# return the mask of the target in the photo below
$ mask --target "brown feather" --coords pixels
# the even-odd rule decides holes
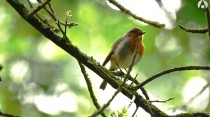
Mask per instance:
[[[112,48],[108,55],[105,59],[102,65],[104,66],[108,63],[112,56],[119,43],[123,40],[123,37],[122,37],[116,41],[112,46]]]

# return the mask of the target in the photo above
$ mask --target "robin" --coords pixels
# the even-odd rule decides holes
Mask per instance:
[[[135,52],[135,50],[138,43],[139,45],[138,53],[134,61],[134,64],[132,65],[136,65],[141,59],[143,55],[144,51],[144,45],[142,40],[142,36],[145,32],[138,28],[132,28],[122,37],[117,40],[112,46],[112,48],[102,65],[105,66],[110,60],[111,64],[109,70],[112,71],[117,70],[117,68],[128,68],[131,64],[132,63]],[[101,89],[103,89],[104,90],[107,84],[107,83],[105,80],[101,83],[100,88]],[[140,39],[139,41],[137,40]]]

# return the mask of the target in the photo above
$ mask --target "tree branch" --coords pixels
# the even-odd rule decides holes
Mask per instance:
[[[131,117],[134,117],[136,113],[137,112],[139,107],[136,107],[136,108]]]
[[[117,72],[112,72],[115,76],[124,77],[127,75],[125,73],[120,71],[115,71]],[[147,92],[144,88],[143,86],[141,89],[140,89],[142,93],[145,97],[147,100],[151,100],[150,99]],[[139,84],[138,80],[137,80],[130,75],[128,78],[131,82],[132,81],[133,84],[134,82],[137,86]],[[128,87],[132,89],[132,86],[129,85]]]
[[[134,89],[137,90],[145,85],[150,82],[158,78],[163,75],[170,74],[168,73],[179,71],[194,70],[210,70],[210,66],[186,66],[182,67],[178,67],[166,70],[156,74],[150,77],[135,87]]]
[[[168,98],[170,99],[159,101],[161,100],[150,100],[148,101],[153,103],[156,102],[161,103],[165,103],[174,99],[175,98]]]
[[[193,29],[187,28],[181,25],[179,25],[180,29],[181,29],[187,32],[194,33],[207,33],[208,32],[208,28],[198,29]]]
[[[134,14],[129,10],[127,9],[116,1],[114,0],[107,0],[118,8],[123,12],[129,15],[135,19],[136,19],[147,24],[157,27],[162,28],[160,27],[165,27],[165,24],[161,24],[157,22],[147,20]]]
[[[92,98],[93,103],[97,109],[100,109],[101,107],[98,102],[96,97],[92,88],[92,85],[90,79],[89,80],[88,75],[85,69],[84,65],[82,65],[78,60],[79,65],[81,69],[81,71],[85,79],[88,89],[88,90],[90,94],[91,100]],[[106,117],[106,116],[102,111],[101,115],[102,117]]]
[[[46,6],[44,5],[46,5],[52,0],[48,0],[39,6],[33,11],[27,16],[30,17],[31,17],[44,7]]]
[[[199,113],[183,113],[172,116],[170,117],[209,117],[210,115],[205,113],[201,113],[197,112]]]

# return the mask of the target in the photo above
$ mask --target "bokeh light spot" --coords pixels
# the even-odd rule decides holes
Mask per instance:
[[[10,76],[13,81],[14,82],[18,84],[24,82],[22,81],[27,79],[26,78],[30,77],[29,65],[28,62],[27,62],[23,60],[19,60],[21,61],[16,61],[12,66],[10,73]]]
[[[202,77],[196,76],[198,77],[193,77],[189,80],[184,88],[183,92],[184,100],[185,104],[187,102],[201,91],[203,87],[207,84],[207,80],[206,82]],[[188,107],[189,108],[198,110],[202,111],[207,106],[209,99],[209,88],[207,88],[204,92],[197,97],[193,102],[187,105]]]

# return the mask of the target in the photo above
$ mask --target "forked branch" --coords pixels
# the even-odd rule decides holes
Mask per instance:
[[[177,67],[163,71],[152,76],[147,79],[135,87],[134,89],[137,90],[150,82],[158,78],[161,78],[159,77],[173,72],[182,71],[198,70],[210,70],[210,66],[185,66],[183,67]]]

